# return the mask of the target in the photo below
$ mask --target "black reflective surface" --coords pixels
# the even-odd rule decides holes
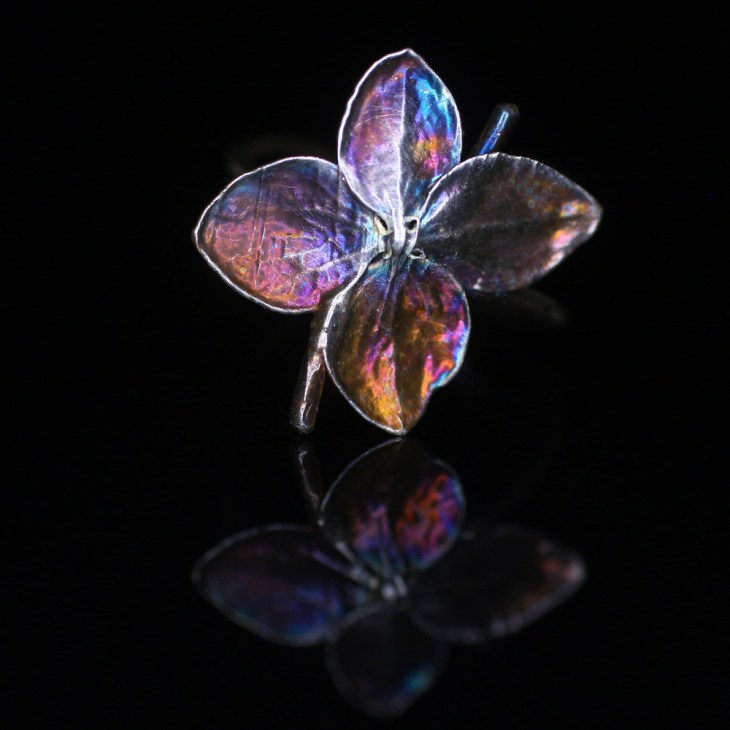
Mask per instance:
[[[578,555],[554,545],[544,537],[516,526],[464,523],[466,504],[458,476],[450,467],[432,458],[412,439],[394,439],[358,457],[320,500],[319,469],[307,443],[297,451],[305,496],[312,508],[311,526],[271,525],[238,533],[207,552],[193,569],[193,581],[204,595],[225,617],[274,643],[296,646],[325,644],[329,668],[335,685],[354,706],[375,717],[394,717],[402,714],[430,687],[445,659],[447,643],[479,645],[522,629],[570,596],[583,582],[586,568]]]
[[[9,701],[23,712],[15,727],[67,722],[78,727],[374,727],[383,723],[352,706],[352,685],[365,682],[386,699],[395,679],[427,666],[435,682],[392,726],[421,728],[481,725],[490,727],[613,728],[632,721],[710,727],[720,709],[720,646],[726,611],[721,595],[725,568],[724,449],[724,225],[727,190],[721,179],[724,142],[712,129],[724,86],[711,23],[664,15],[647,23],[617,13],[600,21],[489,8],[452,29],[409,6],[376,21],[372,7],[336,30],[301,9],[253,18],[251,8],[207,5],[201,13],[69,8],[28,17],[20,29],[14,63],[22,128],[10,141],[28,154],[19,178],[7,176],[24,200],[10,214],[8,283],[13,296],[6,319],[21,326],[5,357],[20,373],[7,381],[11,418],[6,601],[14,611],[4,652],[10,666]],[[462,369],[449,387],[437,392],[411,437],[459,476],[465,506],[464,529],[494,530],[509,524],[579,554],[587,570],[583,586],[563,604],[515,634],[473,647],[450,641],[447,662],[412,613],[353,606],[344,654],[323,659],[323,649],[279,646],[230,622],[203,599],[189,578],[193,563],[228,536],[272,524],[309,525],[317,494],[305,504],[291,456],[303,445],[286,418],[309,328],[309,317],[282,317],[254,306],[220,284],[190,243],[190,231],[204,205],[228,180],[226,150],[262,135],[294,134],[333,149],[343,105],[363,69],[374,59],[409,45],[430,60],[459,101],[468,150],[497,102],[507,98],[521,109],[509,151],[551,164],[595,194],[606,214],[597,235],[520,300],[470,301],[474,334]],[[311,437],[325,491],[350,463],[384,441],[327,383],[317,426]],[[686,101],[708,111],[706,124],[687,135]],[[386,643],[358,630],[375,624],[399,639]],[[351,688],[333,683],[326,666],[343,669]],[[385,675],[372,675],[394,651],[400,658]],[[447,607],[472,614],[473,603],[460,597]]]

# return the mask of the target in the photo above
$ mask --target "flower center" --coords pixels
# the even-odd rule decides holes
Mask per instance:
[[[381,584],[380,590],[382,598],[387,601],[392,601],[407,596],[407,587],[403,579],[400,575],[393,575],[391,579]]]
[[[417,259],[425,258],[424,250],[415,248],[418,233],[419,219],[413,216],[408,216],[391,220],[376,215],[375,222],[375,230],[381,237],[380,251],[384,254],[383,258],[404,254]]]

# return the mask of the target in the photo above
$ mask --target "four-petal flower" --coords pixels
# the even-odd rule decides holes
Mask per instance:
[[[449,90],[417,54],[407,50],[381,58],[363,77],[348,105],[339,134],[338,166],[317,158],[289,158],[243,175],[226,188],[204,212],[194,233],[196,244],[211,266],[236,290],[270,308],[286,312],[316,311],[310,345],[302,370],[292,410],[292,424],[304,432],[312,429],[326,369],[349,402],[368,420],[392,433],[404,434],[419,420],[433,390],[452,379],[462,362],[470,328],[465,288],[495,293],[525,287],[539,278],[594,232],[602,211],[588,193],[549,167],[529,159],[495,152],[505,139],[505,121],[515,120],[516,108],[502,105],[503,115],[494,114],[475,157],[460,163],[462,138],[460,118]]]

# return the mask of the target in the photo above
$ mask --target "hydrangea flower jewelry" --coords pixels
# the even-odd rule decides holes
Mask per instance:
[[[466,289],[498,293],[529,286],[595,232],[602,212],[598,203],[585,191],[545,164],[497,152],[517,119],[517,108],[506,104],[497,106],[475,148],[475,156],[460,163],[462,134],[458,112],[449,90],[417,54],[407,50],[381,58],[365,75],[349,101],[339,133],[338,166],[318,158],[293,157],[263,167],[236,179],[206,208],[194,232],[195,244],[211,266],[237,291],[273,310],[290,313],[314,311],[310,344],[299,377],[291,414],[292,425],[305,433],[313,428],[326,370],[345,397],[362,416],[390,433],[405,434],[420,418],[433,390],[449,381],[461,367],[470,328]]]

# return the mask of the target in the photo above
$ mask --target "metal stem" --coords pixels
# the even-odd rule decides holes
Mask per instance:
[[[508,103],[500,103],[494,109],[487,123],[472,150],[471,157],[498,151],[503,147],[509,135],[515,127],[520,115],[516,105]]]
[[[313,430],[315,423],[325,378],[326,370],[321,342],[321,317],[314,316],[308,349],[305,355],[299,374],[290,413],[290,423],[294,428],[303,433],[308,433]]]

